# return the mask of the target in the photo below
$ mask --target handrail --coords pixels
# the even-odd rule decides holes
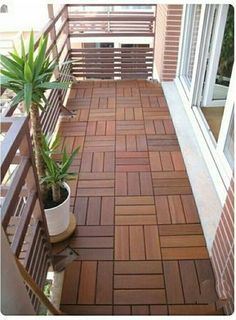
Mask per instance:
[[[5,187],[7,182],[4,194],[2,194],[1,221],[3,229],[6,234],[13,253],[21,262],[25,267],[38,286],[43,286],[45,282],[46,272],[49,266],[52,262],[52,255],[47,226],[40,193],[39,184],[33,157],[33,153],[27,117],[1,117],[2,131],[5,135],[2,144],[3,157],[1,159],[1,186]],[[43,258],[44,263],[40,264],[41,257],[35,256],[28,254],[31,250],[33,243],[35,249],[42,247],[41,255]],[[36,311],[39,303],[38,298],[31,294],[32,303]],[[9,178],[8,171],[14,165],[14,174]],[[17,153],[18,165],[13,163]],[[36,270],[37,277],[35,277],[31,270]]]

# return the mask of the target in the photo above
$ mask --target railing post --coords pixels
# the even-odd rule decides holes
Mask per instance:
[[[71,43],[69,33],[69,15],[68,6],[66,5],[65,4],[66,8],[63,14],[65,18],[67,21],[66,28],[65,26],[67,38],[67,51],[69,52],[71,49]]]
[[[55,44],[52,49],[52,55],[53,59],[57,59],[58,55],[57,40],[56,35],[56,31],[55,24],[54,22],[53,26],[50,31],[51,39],[54,44]],[[54,13],[53,4],[48,4],[48,13],[50,20],[53,20],[55,17]],[[55,77],[58,78],[59,74],[59,70],[58,67],[57,67],[54,72]]]

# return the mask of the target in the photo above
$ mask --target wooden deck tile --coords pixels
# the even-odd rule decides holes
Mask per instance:
[[[136,289],[155,288],[164,288],[164,280],[162,275],[115,275],[114,280],[114,288],[117,289],[133,289],[138,288]]]
[[[150,314],[153,315],[168,315],[168,307],[165,305],[150,305]]]
[[[130,245],[130,259],[133,260],[145,260],[145,255],[144,236],[143,227],[141,226],[131,226],[129,227],[130,235],[129,233]]]
[[[147,305],[141,305],[137,306],[132,306],[132,315],[149,315],[149,306]]]
[[[98,264],[97,276],[96,295],[96,304],[112,304],[112,298],[113,282],[112,284],[113,278],[113,263],[108,261],[99,261]]]
[[[162,289],[151,289],[135,290],[132,289],[128,290],[114,290],[114,303],[117,304],[132,304],[134,305],[139,304],[137,305],[144,304],[155,304],[153,303],[165,304],[166,302],[165,295],[165,291]]]
[[[66,267],[61,302],[61,310],[67,314],[78,315],[186,315],[222,314],[221,310],[215,310],[216,293],[214,277],[197,209],[178,141],[161,85],[151,81],[126,79],[121,81],[105,80],[101,81],[95,80],[82,81],[72,87],[67,106],[74,114],[73,118],[63,114],[59,130],[63,139],[58,152],[65,146],[70,153],[77,145],[81,145],[80,151],[70,169],[78,173],[75,180],[70,183],[72,194],[70,206],[76,217],[77,226],[74,234],[70,239],[54,248],[56,253],[68,245],[78,253],[76,260]],[[61,159],[59,152],[54,159]]]
[[[162,255],[162,259],[165,260],[175,260],[198,259],[208,259],[209,257],[208,252],[205,246],[203,247],[198,247],[170,248],[163,248],[161,249]]]
[[[182,290],[181,280],[180,275],[178,263],[177,261],[165,261],[164,263],[163,261],[164,274],[166,287],[167,299],[168,304],[183,304],[184,302],[184,298]]]
[[[68,266],[65,271],[63,286],[61,300],[61,304],[76,304],[77,300],[77,295],[79,283],[80,270],[81,266],[81,262],[79,261],[75,261],[68,265]],[[73,277],[70,275],[74,275]]]
[[[114,305],[113,310],[113,314],[116,315],[130,315],[131,313],[131,307],[127,305]]]
[[[96,279],[97,266],[97,262],[89,261],[83,261],[81,267],[81,271],[79,289],[78,300],[78,304],[94,304],[95,302]]]
[[[188,305],[184,304],[186,305],[173,305],[169,306],[169,314],[172,315],[212,315],[217,314],[216,311],[215,306],[213,305],[195,305],[197,304],[192,305]]]
[[[147,261],[115,261],[114,264],[114,273],[117,274],[161,274],[163,271],[162,267],[162,263],[159,261],[149,261],[145,260]]]
[[[179,263],[181,276],[182,280],[184,296],[185,303],[190,304],[194,304],[198,301],[200,294],[200,290],[198,282],[197,274],[195,266],[194,261],[180,261]]]

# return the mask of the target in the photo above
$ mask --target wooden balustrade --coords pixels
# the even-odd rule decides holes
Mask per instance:
[[[71,60],[76,59],[72,66],[73,75],[77,77],[94,78],[100,78],[123,79],[145,79],[152,77],[153,63],[153,48],[89,48],[87,49],[74,49],[71,53]]]
[[[95,37],[99,36],[110,37],[118,36],[123,37],[129,36],[142,37],[154,37],[154,26],[155,16],[154,12],[150,11],[140,12],[130,10],[118,11],[98,11],[86,12],[79,9],[80,5],[70,5],[69,3],[68,8],[69,34],[71,38],[77,37],[81,38],[86,37]],[[109,4],[109,9],[111,6],[115,9],[116,5]],[[96,6],[88,4],[90,5],[86,5],[87,8]]]
[[[39,184],[36,172],[28,124],[28,118],[24,117],[9,117],[7,118],[1,117],[1,133],[5,135],[1,145],[2,152],[1,161],[1,191],[4,190],[1,194],[2,203],[1,208],[1,220],[3,228],[7,236],[13,253],[20,261],[39,286],[43,288],[45,281],[48,268],[52,261],[51,248],[44,212],[39,192]],[[39,301],[33,293],[29,292],[34,307],[37,313],[39,305]],[[9,169],[13,170],[13,175],[9,176]],[[17,154],[18,164],[13,161]]]

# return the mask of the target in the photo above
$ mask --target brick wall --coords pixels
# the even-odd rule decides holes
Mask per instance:
[[[154,59],[157,72],[161,81],[166,81],[175,79],[176,73],[177,61],[178,57],[179,41],[181,25],[182,11],[182,5],[167,5],[161,4],[157,6],[156,21],[156,34],[154,55]]]
[[[234,254],[233,250],[234,234],[234,182],[232,178],[225,204],[223,209],[213,245],[211,255],[212,263],[216,278],[216,282],[219,298],[224,299],[226,298],[227,300],[224,307],[226,314],[232,314],[234,307],[234,300],[233,296],[234,290]]]

